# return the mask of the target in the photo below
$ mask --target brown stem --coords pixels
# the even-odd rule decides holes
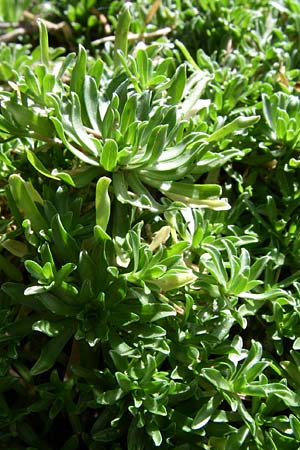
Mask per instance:
[[[102,139],[102,134],[93,129],[92,129],[88,127],[84,126],[85,131],[89,134],[91,134],[96,137],[100,139]]]
[[[146,33],[136,34],[138,33],[129,33],[128,36],[128,40],[130,41],[151,39],[157,37],[164,36],[168,34],[172,31],[172,27],[164,27],[166,28],[159,29],[152,32]],[[92,46],[97,46],[106,42],[114,42],[115,40],[115,36],[106,36],[108,37],[101,38],[92,42]]]
[[[4,34],[1,36],[0,37],[0,43],[2,42],[6,43],[7,42],[15,41],[19,36],[26,34],[26,29],[23,27],[19,27],[15,29],[14,30]]]
[[[17,22],[0,22],[0,29],[15,28],[19,26],[19,23]]]
[[[37,16],[28,11],[24,11],[22,20],[18,23],[10,23],[9,26],[13,26],[17,28],[11,31],[0,36],[0,42],[10,42],[16,40],[18,37],[27,33],[31,34],[33,30],[34,31],[38,30],[37,20]],[[69,25],[64,21],[58,23],[54,23],[48,20],[42,19],[47,28],[48,32],[62,32],[65,39],[69,42],[72,37],[72,31]],[[1,28],[5,28],[2,23]]]
[[[161,4],[161,0],[154,0],[154,1],[151,7],[150,8],[145,20],[146,24],[148,24],[156,13]]]

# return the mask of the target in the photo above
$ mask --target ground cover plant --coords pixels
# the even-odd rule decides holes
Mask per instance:
[[[300,83],[299,52],[300,7],[297,0],[260,1],[207,0],[67,1],[33,2],[0,0],[0,448],[7,450],[139,450],[162,449],[271,450],[300,449],[300,300],[299,175]]]

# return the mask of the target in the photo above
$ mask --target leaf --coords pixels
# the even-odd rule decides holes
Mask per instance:
[[[65,346],[73,334],[73,329],[67,329],[56,337],[48,341],[42,348],[41,354],[38,359],[34,365],[31,369],[31,374],[34,376],[38,375],[47,371],[53,367],[57,359]]]
[[[152,164],[156,162],[161,154],[164,150],[165,145],[167,136],[168,125],[159,125],[153,129],[149,137],[145,153],[142,160],[139,164],[139,167],[144,167]]]
[[[51,322],[47,320],[39,320],[35,322],[32,326],[32,330],[38,331],[45,334],[50,337],[54,337],[58,335],[63,332],[66,328],[72,328],[72,320],[70,319],[66,319],[62,320],[56,321]]]
[[[82,45],[79,45],[79,49],[78,54],[74,68],[73,68],[71,77],[70,86],[71,91],[77,93],[77,94],[81,99],[82,97],[82,92],[85,74],[86,74],[86,67],[87,55],[86,51]]]
[[[226,380],[221,374],[218,370],[211,368],[203,368],[201,371],[201,375],[207,379],[211,383],[220,391],[226,391],[230,392],[232,391],[232,387],[231,383]]]
[[[194,69],[199,70],[199,67],[183,43],[178,40],[175,40],[175,45],[180,49],[183,54],[185,58],[190,64]]]
[[[172,306],[167,304],[151,303],[147,303],[147,304],[141,306],[141,319],[142,319],[147,322],[148,321],[152,322],[163,319],[163,318],[176,315],[176,311]]]
[[[122,111],[121,115],[120,126],[120,131],[124,136],[128,128],[131,124],[135,122],[136,117],[136,113],[138,101],[138,95],[136,94],[132,94],[127,99]]]
[[[37,279],[44,278],[43,271],[42,267],[37,263],[36,262],[31,260],[27,260],[24,264],[26,269],[33,277]]]
[[[37,78],[31,69],[27,66],[25,66],[24,69],[24,74],[26,82],[27,87],[33,92],[35,96],[39,98],[42,95],[38,79]]]
[[[250,116],[248,117],[240,116],[228,124],[224,126],[217,130],[208,137],[207,140],[209,142],[219,141],[223,139],[229,134],[231,134],[238,130],[246,128],[258,122],[260,118],[260,116]]]
[[[96,402],[101,405],[112,405],[116,403],[119,400],[124,397],[124,393],[122,389],[118,387],[118,389],[109,390],[103,393],[96,396]]]
[[[19,134],[21,131],[26,137],[32,136],[38,139],[46,141],[49,139],[53,139],[54,135],[54,130],[50,118],[38,114],[28,107],[24,106],[13,101],[4,103],[6,110],[10,113],[13,120],[17,126],[13,132]]]
[[[101,125],[101,119],[99,109],[99,93],[95,79],[92,77],[87,75],[84,77],[83,88],[83,95],[85,110],[85,112],[89,120],[89,125],[96,131],[101,135],[100,131]]]
[[[40,37],[40,43],[41,61],[47,68],[49,64],[49,51],[48,38],[48,34],[46,26],[43,20],[39,19],[37,21],[39,29]]]
[[[203,428],[210,420],[216,409],[222,401],[222,397],[220,395],[216,395],[212,397],[211,397],[208,402],[203,405],[197,413],[192,423],[192,429],[198,430],[199,429]]]
[[[47,177],[55,180],[59,180],[60,178],[55,176],[48,171],[47,169],[39,159],[36,155],[35,153],[28,149],[25,149],[26,154],[27,158],[30,163],[38,172]]]
[[[76,264],[78,260],[79,254],[79,248],[75,239],[68,233],[64,227],[59,214],[56,214],[53,218],[51,224],[52,231],[53,235],[54,244],[57,252],[61,257],[62,261],[67,262],[72,262]]]
[[[299,419],[295,416],[291,414],[289,417],[290,422],[293,432],[294,435],[297,440],[300,441],[300,423]]]
[[[124,392],[126,392],[130,391],[136,387],[132,380],[126,375],[120,372],[116,372],[115,375],[116,378],[119,385]]]
[[[144,385],[145,387],[148,385],[156,370],[156,362],[155,358],[151,355],[148,354],[146,357],[145,368],[144,374],[141,380],[140,379],[140,384],[143,388]]]
[[[206,255],[202,255],[201,260],[203,264],[211,273],[215,279],[222,287],[226,288],[228,280],[228,276],[224,264],[221,253],[214,246],[210,244],[205,244],[205,248],[208,252],[212,259],[207,258]]]
[[[137,421],[136,417],[134,417],[131,422],[129,426],[127,437],[127,446],[128,450],[139,450],[143,449],[145,443],[145,439],[146,437],[144,433],[144,430],[138,427],[137,426]]]
[[[161,400],[156,398],[149,395],[148,394],[143,402],[143,405],[147,411],[148,410],[151,413],[155,415],[163,416],[167,416],[167,411],[166,407],[162,404]]]
[[[71,106],[70,117],[72,128],[72,137],[76,139],[77,143],[83,147],[87,152],[91,154],[95,157],[99,157],[99,145],[97,146],[94,140],[88,136],[87,132],[83,126],[81,115],[82,110],[79,96],[75,92],[71,92]],[[62,117],[66,119],[66,115]]]
[[[185,88],[186,82],[186,66],[184,65],[180,65],[176,70],[175,75],[173,76],[171,84],[168,90],[168,97],[169,95],[168,103],[171,104],[175,104],[179,103],[182,97]]]
[[[163,438],[158,426],[154,421],[150,421],[152,422],[146,424],[146,429],[147,433],[151,438],[155,446],[156,447],[157,447],[161,446]]]
[[[102,151],[100,159],[100,163],[103,168],[108,172],[112,172],[116,169],[118,160],[118,146],[116,142],[112,139],[106,139],[102,149]]]
[[[252,370],[251,370],[260,360],[262,356],[262,345],[258,342],[252,340],[251,345],[251,347],[246,358],[239,369],[236,373],[234,378],[237,382],[244,376],[246,377],[248,382],[252,382]]]
[[[150,79],[151,75],[151,68],[152,70],[151,61],[149,59],[145,50],[141,48],[140,47],[137,51],[136,56],[137,74],[139,75],[142,89],[146,88],[148,84],[148,80]]]
[[[51,121],[52,121],[55,127],[57,133],[59,137],[67,148],[69,150],[79,159],[84,162],[91,165],[95,166],[99,166],[99,164],[97,161],[80,150],[79,150],[67,140],[65,133],[64,128],[60,120],[56,117],[51,117]]]
[[[128,40],[128,34],[130,26],[131,21],[130,6],[130,2],[125,2],[121,10],[119,15],[118,20],[115,36],[114,53],[114,60],[115,68],[117,68],[121,63],[119,55],[120,50],[125,57],[127,56]]]
[[[9,183],[10,191],[15,202],[18,208],[23,214],[25,219],[29,219],[31,222],[32,228],[37,234],[42,230],[48,230],[48,225],[39,210],[38,205],[43,206],[43,201],[38,192],[35,190],[30,182],[26,182],[22,179],[20,175],[14,174],[9,177]]]
[[[168,271],[158,279],[152,279],[148,281],[157,286],[164,292],[165,292],[185,286],[197,280],[197,276],[190,270],[175,269]]]
[[[120,430],[112,428],[107,428],[93,434],[92,437],[94,441],[99,442],[112,442],[119,438],[120,434]]]
[[[43,306],[54,314],[60,315],[68,317],[74,317],[78,314],[80,306],[74,302],[73,304],[68,304],[61,298],[59,298],[49,292],[45,292],[40,295],[37,295],[37,298]]]
[[[96,187],[96,198],[95,202],[96,214],[96,225],[100,226],[104,232],[106,230],[110,216],[110,212],[111,204],[108,189],[111,182],[111,179],[107,177],[103,177],[98,180]]]

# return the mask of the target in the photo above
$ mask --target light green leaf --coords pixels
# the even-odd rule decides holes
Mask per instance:
[[[128,34],[130,26],[131,21],[130,6],[130,2],[125,2],[119,14],[115,37],[114,53],[114,57],[115,69],[119,66],[121,62],[119,56],[118,51],[121,51],[125,57],[127,56],[128,40]]]
[[[18,208],[23,214],[25,219],[30,219],[33,230],[38,233],[42,230],[48,230],[48,225],[39,210],[38,205],[43,205],[43,201],[38,192],[35,190],[30,182],[26,182],[22,179],[20,175],[14,174],[9,177],[9,185],[12,196]]]
[[[168,90],[168,97],[169,95],[168,103],[171,104],[175,104],[179,103],[182,97],[185,88],[186,82],[186,66],[184,65],[180,65],[176,70],[175,75],[173,76],[171,84]]]
[[[118,154],[118,146],[116,142],[112,139],[106,139],[105,143],[103,147],[100,159],[100,163],[103,168],[109,172],[111,172],[115,170],[117,166]]]
[[[104,232],[106,230],[110,216],[110,207],[111,203],[108,191],[110,183],[111,183],[111,179],[107,177],[103,177],[98,180],[96,187],[96,198],[95,202],[96,214],[96,225],[100,226]]]
[[[228,124],[224,126],[217,130],[213,133],[207,138],[207,142],[221,141],[223,139],[229,134],[231,134],[238,130],[246,128],[258,122],[260,118],[260,116],[251,116],[247,117],[243,116],[240,116]]]
[[[48,35],[47,28],[43,20],[39,19],[37,21],[39,29],[40,37],[40,43],[41,61],[47,68],[49,64],[49,52]]]

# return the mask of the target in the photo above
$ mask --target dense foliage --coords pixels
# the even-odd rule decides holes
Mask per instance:
[[[184,450],[275,450],[300,448],[300,237],[299,233],[300,101],[300,5],[297,0],[138,0],[134,2],[83,0],[21,1],[0,0],[0,391],[0,450],[149,450],[154,448]]]

